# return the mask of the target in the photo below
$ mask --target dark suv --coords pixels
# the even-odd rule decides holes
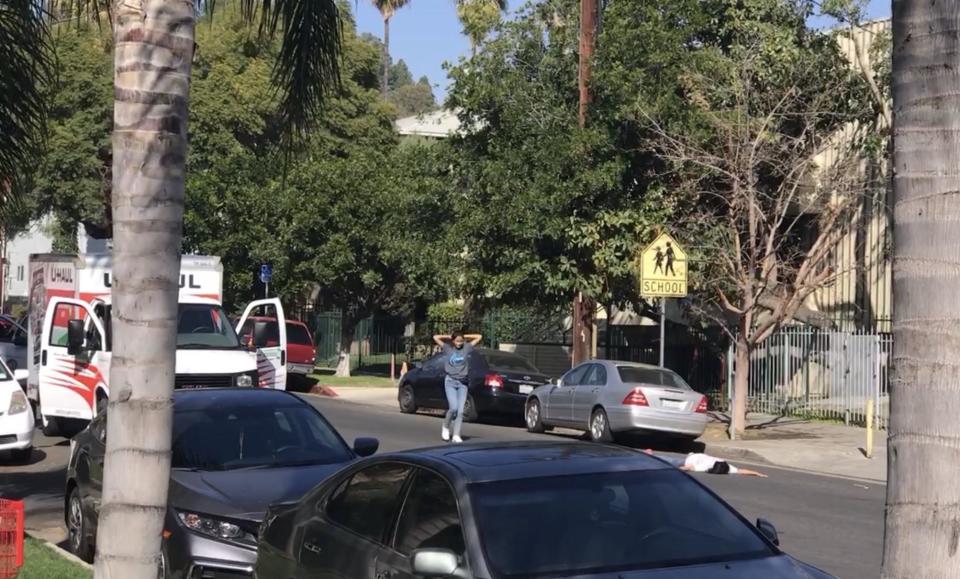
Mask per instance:
[[[548,378],[531,363],[517,354],[497,350],[477,348],[471,355],[468,382],[468,395],[464,409],[464,420],[468,422],[476,421],[483,415],[491,414],[523,416],[527,396],[533,389],[546,383]],[[401,381],[398,396],[400,410],[405,413],[413,413],[420,409],[447,409],[447,403],[444,390],[444,355],[440,353],[429,358],[404,375]]]
[[[174,398],[171,477],[165,524],[160,577],[182,579],[250,576],[255,560],[259,525],[269,504],[295,501],[346,463],[374,453],[379,445],[375,439],[358,439],[351,450],[331,425],[313,406],[293,394],[271,389],[227,388],[176,391]],[[108,413],[100,413],[71,443],[71,455],[67,473],[65,511],[69,548],[87,562],[93,559],[101,496]]]

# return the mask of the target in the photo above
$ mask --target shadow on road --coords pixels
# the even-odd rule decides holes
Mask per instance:
[[[0,466],[30,466],[41,462],[46,459],[47,455],[45,451],[34,448],[28,460],[22,461],[14,460],[12,453],[4,451],[0,452]]]

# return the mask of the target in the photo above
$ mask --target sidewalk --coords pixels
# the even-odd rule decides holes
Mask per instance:
[[[873,459],[866,459],[863,449],[866,445],[866,429],[829,423],[751,414],[748,418],[748,426],[743,440],[729,440],[726,430],[727,424],[718,420],[712,421],[701,440],[706,446],[705,452],[728,459],[763,463],[820,473],[885,482],[887,462],[886,431],[874,430]]]
[[[886,431],[874,430],[873,459],[866,459],[863,450],[866,445],[866,429],[837,424],[757,414],[749,414],[748,428],[743,440],[728,440],[726,417],[716,415],[699,441],[705,445],[704,452],[736,462],[741,461],[771,465],[825,474],[882,482],[886,482]],[[355,403],[397,409],[397,389],[393,387],[352,387],[338,386],[333,388],[339,399]]]

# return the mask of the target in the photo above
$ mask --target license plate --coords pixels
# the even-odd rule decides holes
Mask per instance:
[[[685,405],[685,401],[673,400],[663,400],[663,406],[669,409],[680,410],[684,409]]]
[[[529,394],[533,391],[534,387],[531,385],[520,385],[519,388],[519,393],[524,394]]]

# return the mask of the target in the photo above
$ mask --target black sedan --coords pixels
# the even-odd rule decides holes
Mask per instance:
[[[508,415],[523,417],[528,394],[548,381],[547,377],[522,356],[497,350],[477,348],[470,356],[470,371],[468,379],[468,395],[464,408],[464,421],[474,422],[484,415]],[[401,412],[413,413],[420,409],[448,409],[444,389],[444,355],[440,353],[430,357],[403,376],[399,387],[398,400]]]
[[[352,451],[336,431],[314,407],[293,394],[275,390],[229,388],[176,391],[174,395],[172,471],[164,533],[161,577],[185,579],[250,576],[255,561],[258,527],[269,504],[297,500],[339,468],[361,456],[368,456],[377,451],[378,443],[375,439],[357,439]],[[67,475],[65,514],[70,549],[77,555],[89,561],[93,558],[101,498],[107,413],[101,413],[71,443],[71,454]]]
[[[762,520],[755,527],[694,478],[656,458],[621,447],[573,442],[547,442],[443,447],[380,456],[353,464],[319,486],[296,504],[271,506],[261,527],[257,577],[292,579],[347,576],[352,579],[388,579],[454,577],[462,579],[588,577],[600,578],[717,579],[830,579],[826,574],[779,551],[775,527]]]

